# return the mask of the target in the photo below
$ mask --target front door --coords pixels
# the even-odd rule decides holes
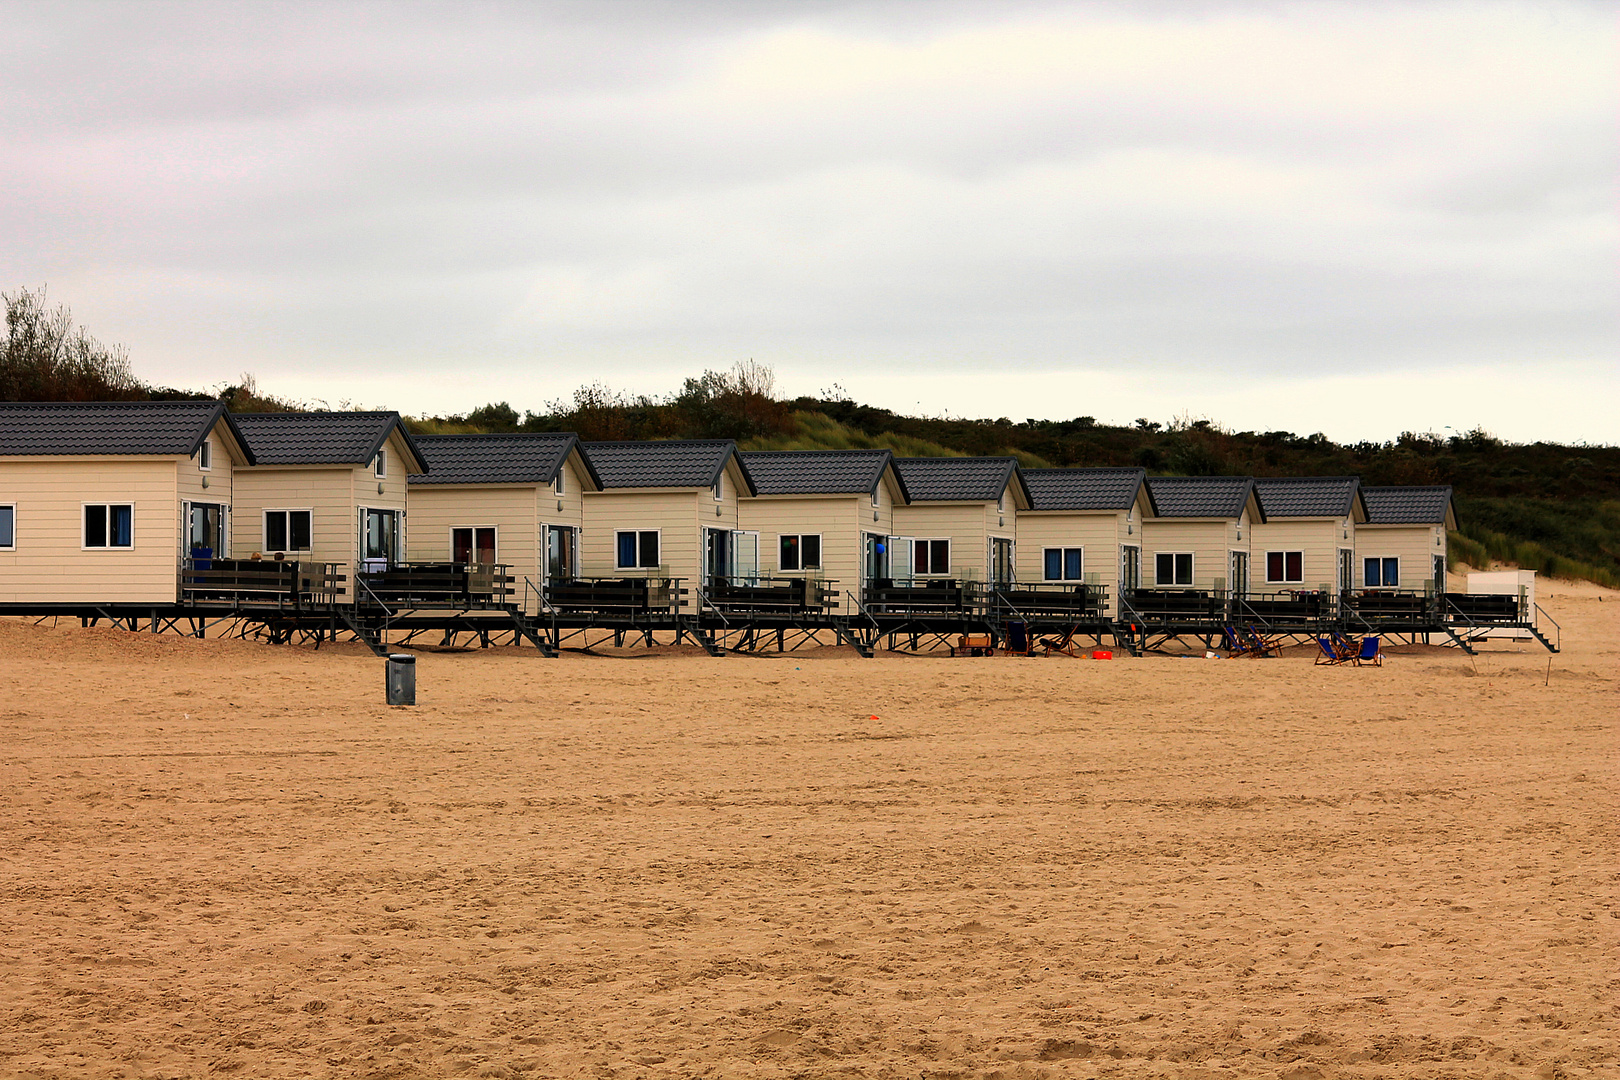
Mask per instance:
[[[369,570],[380,570],[399,561],[401,521],[401,512],[396,510],[383,510],[367,508],[362,511],[361,551],[364,567]]]
[[[1121,546],[1120,589],[1122,594],[1133,592],[1140,588],[1141,574],[1141,565],[1140,548],[1136,546]]]
[[[1230,558],[1229,579],[1232,595],[1239,598],[1244,597],[1248,590],[1248,553],[1239,551],[1231,551]]]
[[[189,503],[187,511],[187,557],[200,560],[207,560],[225,555],[225,508],[222,504]]]
[[[757,585],[759,562],[759,536],[758,532],[734,531],[731,535],[731,547],[732,557],[729,575],[739,584]]]
[[[877,579],[889,577],[889,549],[888,538],[880,534],[864,533],[865,557],[864,561],[865,579],[868,584]]]
[[[544,575],[548,582],[564,582],[576,578],[576,530],[570,527],[544,526],[546,557]]]
[[[1015,579],[1014,552],[1014,543],[1011,539],[991,537],[990,542],[990,564],[992,585],[1011,585]]]
[[[1338,580],[1338,591],[1342,594],[1351,592],[1354,586],[1353,571],[1354,552],[1349,549],[1339,549],[1337,570]]]
[[[493,565],[496,561],[496,531],[494,527],[459,527],[452,529],[452,561],[459,565],[477,564],[482,565]]]
[[[705,547],[704,580],[705,585],[723,581],[731,576],[731,531],[720,529],[705,529]]]
[[[1446,556],[1437,555],[1433,557],[1434,592],[1438,594],[1446,592]]]

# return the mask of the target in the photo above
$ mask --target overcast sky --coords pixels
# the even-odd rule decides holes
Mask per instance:
[[[840,385],[857,399],[911,413],[1064,418],[1208,417],[1234,429],[1317,431],[1348,440],[1482,426],[1510,439],[1620,443],[1620,248],[1616,197],[1620,40],[1613,3],[788,2],[435,4],[0,3],[0,289],[45,285],[100,339],[124,343],[145,379],[200,389],[250,372],[277,394],[444,414],[498,399],[535,409],[587,382],[662,394],[688,375],[751,358],[771,366],[788,394]]]

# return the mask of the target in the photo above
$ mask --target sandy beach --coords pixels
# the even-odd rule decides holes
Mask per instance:
[[[1563,626],[1564,653],[1502,643],[1472,660],[1455,649],[1410,648],[1378,668],[1315,668],[1306,654],[1265,661],[857,658],[846,652],[712,659],[690,650],[544,660],[530,650],[421,651],[417,708],[386,708],[381,663],[354,645],[308,649],[0,621],[0,1077],[1060,1077],[1613,1077],[1618,1067],[1615,745],[1620,683],[1620,593],[1546,583],[1542,601]]]

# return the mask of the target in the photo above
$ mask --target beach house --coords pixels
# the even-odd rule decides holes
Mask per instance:
[[[181,599],[184,563],[197,558],[205,563],[226,550],[233,529],[237,476],[255,457],[229,413],[217,402],[0,403],[0,604],[39,605],[98,603],[172,605]]]
[[[1023,478],[1030,493],[1031,507],[1017,515],[1017,577],[1020,582],[1055,584],[1084,583],[1105,588],[1107,614],[1117,614],[1120,582],[1139,583],[1143,524],[1153,511],[1147,490],[1145,470],[1137,468],[1022,469]]]
[[[678,579],[688,593],[681,603],[688,608],[696,603],[695,590],[712,578],[757,578],[760,562],[758,533],[743,530],[739,517],[739,499],[755,494],[752,482],[732,440],[585,442],[582,452],[600,487],[584,492],[581,568],[585,577]]]
[[[1401,487],[1370,487],[1360,489],[1367,516],[1354,530],[1356,588],[1371,590],[1445,591],[1447,561],[1447,531],[1457,529],[1451,486],[1409,486]]]
[[[407,546],[411,561],[509,566],[517,594],[524,592],[527,582],[564,581],[579,577],[585,491],[601,490],[595,472],[580,450],[580,441],[574,433],[416,435],[414,439],[431,471],[409,475],[408,506],[412,526]]]
[[[887,546],[894,529],[894,509],[907,498],[889,450],[836,450],[820,451],[745,452],[740,456],[754,485],[755,496],[741,500],[741,527],[760,536],[760,572],[781,577],[810,576],[841,592],[857,591],[864,582],[869,561]]]
[[[883,555],[870,561],[870,577],[907,581],[1013,582],[1016,578],[1015,548],[1018,515],[1031,508],[1031,497],[1015,457],[968,457],[960,458],[895,458],[894,465],[907,500],[894,508],[893,530]]]
[[[1139,587],[1150,590],[1188,590],[1212,594],[1242,593],[1253,587],[1249,565],[1250,531],[1264,516],[1256,497],[1254,478],[1245,476],[1184,476],[1180,477],[1148,477],[1145,483],[1152,511],[1144,524]]]
[[[1249,590],[1253,592],[1313,591],[1328,594],[1348,592],[1355,587],[1354,558],[1357,526],[1367,521],[1367,511],[1357,476],[1264,478],[1255,480],[1255,492],[1263,515],[1252,528],[1250,543],[1255,572]]]
[[[408,475],[428,472],[428,465],[396,412],[241,413],[234,418],[256,460],[252,467],[238,471],[236,524],[230,546],[235,559],[264,558],[335,564],[347,575],[359,568],[377,572],[405,559]]]

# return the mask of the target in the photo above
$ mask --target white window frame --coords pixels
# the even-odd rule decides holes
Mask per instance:
[[[199,446],[197,453],[197,466],[200,471],[212,471],[212,443],[211,438],[205,438]]]
[[[1402,588],[1399,582],[1403,576],[1400,556],[1363,556],[1363,588]],[[1380,582],[1377,586],[1369,585],[1366,581],[1366,562],[1374,560],[1379,563],[1379,570]],[[1384,579],[1386,576],[1384,572],[1385,566],[1389,561],[1394,561],[1396,565],[1397,584],[1389,585]]]
[[[313,528],[314,520],[312,507],[286,507],[282,508],[266,508],[261,513],[261,542],[263,546],[263,552],[277,551],[290,552],[309,552],[313,550]],[[302,548],[292,547],[276,548],[269,545],[269,532],[268,521],[270,514],[308,513],[310,517],[310,547]],[[286,534],[289,544],[293,536],[289,517],[286,523]]]
[[[713,498],[715,502],[722,502],[724,498],[724,476],[723,473],[721,477],[717,478],[712,488]]]
[[[552,489],[555,496],[560,497],[566,495],[566,483],[565,479],[567,471],[566,463],[559,466],[552,483]]]
[[[1196,580],[1196,553],[1187,551],[1154,551],[1154,587],[1193,587]],[[1158,560],[1163,556],[1170,556],[1172,560],[1185,555],[1189,561],[1189,573],[1187,582],[1176,581],[1175,564],[1173,560],[1172,564],[1171,581],[1167,582],[1161,581],[1158,570]]]
[[[1304,550],[1268,550],[1265,552],[1266,578],[1266,584],[1302,584],[1304,580]],[[1300,561],[1300,577],[1291,579],[1287,577],[1287,557],[1291,554],[1298,554]],[[1283,558],[1283,576],[1279,578],[1272,578],[1271,573],[1270,559],[1273,554],[1280,554]]]
[[[913,577],[950,578],[953,559],[950,537],[925,537],[916,536],[909,538],[913,548]],[[930,569],[926,572],[916,571],[915,545],[919,543],[926,543],[930,545],[929,552]],[[932,544],[942,542],[946,544],[946,569],[942,571],[932,569]]]
[[[1043,581],[1059,583],[1069,581],[1084,581],[1085,565],[1084,547],[1042,547],[1042,563]],[[1066,554],[1071,551],[1078,551],[1081,555],[1081,573],[1075,578],[1062,577],[1054,578],[1045,576],[1047,554],[1052,551],[1060,551],[1060,568],[1066,569]]]
[[[11,544],[0,545],[0,551],[7,552],[17,551],[17,509],[15,503],[0,503],[0,511],[9,510],[11,515]],[[81,518],[81,542],[83,524]]]
[[[614,537],[615,569],[620,571],[629,570],[641,570],[656,569],[663,564],[664,546],[662,540],[662,529],[615,529]],[[637,540],[637,559],[638,565],[626,566],[618,563],[619,553],[619,537],[626,533],[636,534]],[[658,536],[658,562],[651,566],[645,566],[639,565],[641,556],[640,545],[640,535],[651,532]]]
[[[387,479],[387,448],[381,448],[377,452],[374,462],[374,477],[377,479]]]
[[[778,571],[784,573],[793,573],[824,569],[822,541],[822,533],[799,533],[797,534],[779,534],[777,551],[778,557]],[[797,539],[800,565],[792,568],[783,565],[782,558],[782,541],[791,538]],[[814,537],[817,541],[817,559],[814,565],[806,565],[803,556],[803,540],[807,537]]]
[[[473,530],[473,549],[476,554],[477,529],[491,529],[495,535],[495,545],[493,563],[498,565],[500,545],[499,525],[495,523],[485,523],[483,524],[471,524],[451,525],[447,527],[448,543],[448,550],[453,561],[455,552],[455,530]]]
[[[82,502],[79,529],[82,550],[95,552],[104,551],[129,551],[134,549],[136,545],[134,503],[130,502]],[[126,545],[114,545],[110,543],[93,546],[85,543],[85,510],[93,506],[99,506],[108,509],[106,523],[110,533],[111,508],[117,506],[128,506],[130,510],[130,543]]]
[[[875,509],[880,508],[881,504],[880,493],[882,485],[881,480],[871,491],[870,496],[871,506]]]

